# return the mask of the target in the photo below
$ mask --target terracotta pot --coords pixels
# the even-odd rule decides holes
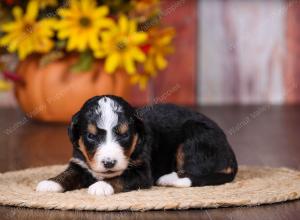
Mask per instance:
[[[42,121],[57,122],[66,122],[70,121],[72,115],[77,112],[86,100],[97,95],[112,94],[128,98],[130,84],[128,75],[122,72],[118,72],[112,75],[105,73],[100,62],[95,62],[90,71],[79,73],[70,73],[69,68],[76,60],[77,56],[68,56],[62,59],[53,62],[44,67],[39,67],[39,56],[32,56],[19,63],[17,70],[17,74],[22,78],[23,83],[18,83],[15,87],[15,94],[21,107],[28,117]]]

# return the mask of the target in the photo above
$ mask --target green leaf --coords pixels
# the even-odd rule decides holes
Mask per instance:
[[[45,55],[43,55],[39,62],[39,66],[42,67],[43,67],[54,61],[55,61],[63,57],[64,55],[65,54],[61,51],[53,51]]]
[[[58,49],[62,49],[66,47],[67,41],[65,40],[60,40],[56,41],[56,48]]]
[[[94,58],[91,52],[85,52],[81,53],[79,58],[77,62],[73,65],[71,67],[71,72],[75,73],[79,73],[89,71],[91,69],[94,59]]]

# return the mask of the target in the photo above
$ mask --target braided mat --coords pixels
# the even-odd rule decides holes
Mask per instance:
[[[234,182],[218,186],[194,187],[186,188],[156,187],[146,190],[141,190],[117,194],[106,197],[93,196],[88,194],[86,189],[79,190],[63,193],[47,193],[35,192],[34,189],[38,182],[48,178],[54,176],[63,170],[65,166],[58,165],[11,172],[0,174],[0,204],[22,207],[69,210],[90,210],[105,211],[128,210],[138,211],[153,210],[179,209],[200,208],[210,208],[234,206],[251,206],[281,202],[300,198],[300,172],[285,168],[250,167],[246,166],[242,166]]]

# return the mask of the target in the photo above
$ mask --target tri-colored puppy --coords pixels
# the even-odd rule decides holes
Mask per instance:
[[[36,191],[61,192],[82,188],[88,188],[88,193],[95,195],[107,195],[139,189],[148,188],[155,184],[162,186],[185,187],[224,184],[233,180],[237,172],[237,164],[236,159],[223,131],[212,121],[200,113],[185,108],[170,104],[161,104],[135,109],[122,98],[110,95],[93,97],[86,102],[80,111],[73,116],[69,131],[69,136],[73,146],[73,156],[67,169],[57,176],[41,182],[37,185]]]

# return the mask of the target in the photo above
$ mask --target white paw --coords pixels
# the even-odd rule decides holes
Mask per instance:
[[[64,190],[62,186],[58,183],[50,180],[46,180],[39,182],[36,188],[36,191],[41,192],[63,192]]]
[[[174,182],[172,186],[177,187],[191,187],[192,183],[190,179],[186,177],[184,178],[180,178]]]
[[[89,194],[93,195],[102,196],[106,196],[114,194],[114,190],[112,186],[104,181],[99,181],[89,186],[88,191]]]
[[[184,187],[190,187],[191,185],[191,180],[188,178],[187,177],[183,178],[179,178],[176,172],[172,172],[172,173],[161,176],[157,181],[157,185],[164,186]]]

